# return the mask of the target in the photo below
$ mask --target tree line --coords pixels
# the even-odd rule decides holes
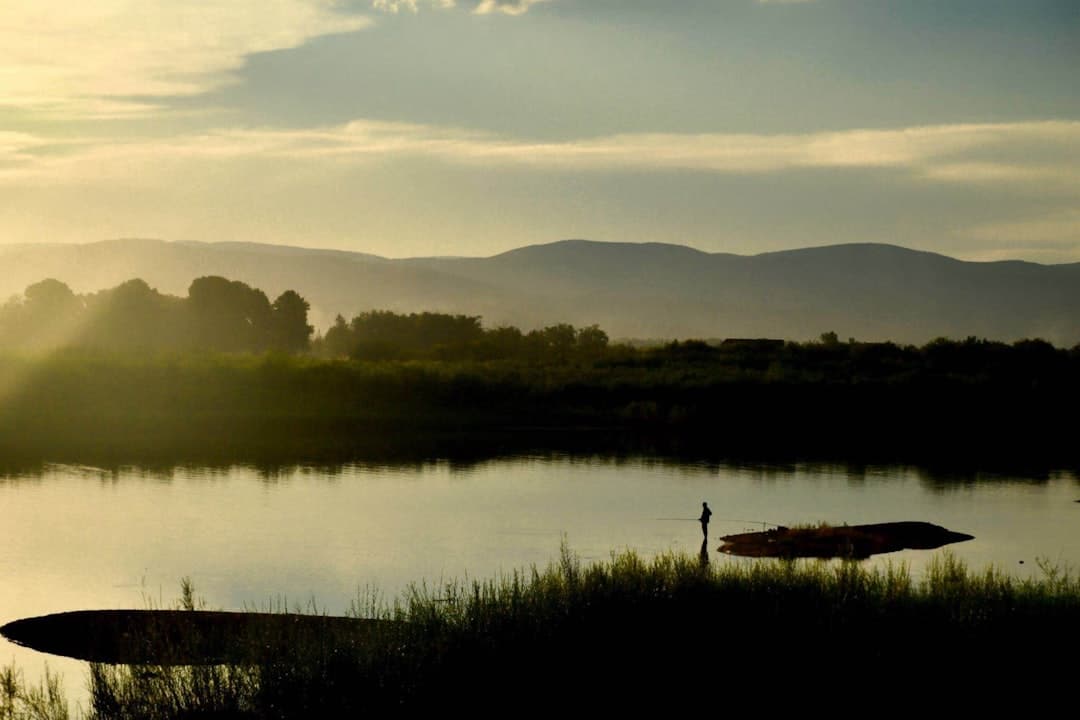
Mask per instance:
[[[1008,343],[976,338],[935,340],[922,346],[840,340],[834,332],[808,343],[769,339],[688,340],[635,345],[610,341],[600,328],[558,324],[525,332],[512,327],[483,328],[479,316],[371,311],[338,320],[323,335],[313,337],[304,298],[288,290],[271,303],[263,293],[240,283],[210,276],[193,281],[187,298],[161,295],[139,280],[82,297],[56,281],[42,281],[0,308],[0,387],[8,390],[0,407],[0,456],[56,457],[61,450],[75,460],[89,453],[235,457],[241,447],[252,456],[351,457],[360,443],[379,444],[384,436],[526,427],[572,433],[584,427],[634,435],[648,443],[703,451],[853,457],[985,458],[989,452],[1070,464],[1076,460],[1076,423],[1061,420],[1061,409],[1080,403],[1080,345],[1067,350],[1035,338]],[[14,348],[90,348],[38,357],[3,350]]]
[[[21,297],[13,298],[0,307],[0,347],[35,351],[63,348],[81,348],[114,351],[138,351],[303,352],[309,350],[313,328],[307,321],[309,303],[294,290],[287,290],[271,302],[263,291],[215,275],[194,279],[185,298],[160,293],[141,279],[133,279],[111,289],[80,295],[58,280],[47,279],[29,286]]]
[[[885,383],[907,385],[944,382],[977,385],[1075,386],[1080,383],[1080,344],[1071,348],[1059,348],[1042,339],[1022,339],[1010,343],[971,336],[963,339],[937,338],[921,346],[882,342],[839,341],[833,331],[821,335],[820,340],[807,342],[755,339],[731,339],[710,343],[698,340],[676,341],[612,361],[621,364],[659,368],[678,367],[684,372],[693,369],[711,375],[727,372],[732,379],[779,384],[850,384]]]
[[[609,372],[619,368],[637,372],[675,369],[688,381],[694,377],[776,383],[837,382],[910,382],[940,379],[970,383],[1074,383],[1080,375],[1080,345],[1064,350],[1038,338],[1007,343],[971,337],[960,340],[939,338],[920,347],[886,342],[841,341],[835,332],[823,333],[817,341],[795,342],[773,339],[686,340],[648,344],[611,343],[606,332],[596,325],[578,328],[565,322],[527,331],[512,326],[484,327],[479,316],[430,312],[402,314],[384,310],[363,311],[347,321],[341,314],[324,334],[316,334],[308,321],[309,303],[294,290],[286,290],[271,302],[263,291],[224,277],[208,276],[194,279],[185,298],[160,293],[138,278],[111,289],[80,295],[55,278],[35,283],[0,307],[0,349],[41,350],[72,348],[127,352],[158,351],[248,353],[279,352],[353,361],[506,361],[532,364],[588,366]]]
[[[579,328],[563,323],[525,332],[515,327],[483,328],[480,317],[429,312],[404,314],[378,310],[359,313],[348,322],[340,315],[324,335],[316,335],[308,321],[309,303],[294,290],[286,290],[272,302],[262,290],[215,275],[194,279],[185,298],[160,293],[141,279],[133,279],[111,289],[80,295],[58,280],[46,278],[0,306],[0,348],[37,351],[70,348],[126,352],[167,351],[261,352],[310,353],[317,357],[359,360],[480,360],[515,359],[554,361],[599,358],[608,347],[609,336],[597,326]]]
[[[339,314],[333,326],[316,342],[313,350],[319,355],[364,360],[490,360],[513,359],[560,362],[576,359],[597,359],[603,356],[609,345],[608,335],[596,325],[580,328],[563,323],[525,332],[511,325],[485,329],[479,316],[455,315],[428,312],[404,314],[376,310],[361,313],[348,322]]]

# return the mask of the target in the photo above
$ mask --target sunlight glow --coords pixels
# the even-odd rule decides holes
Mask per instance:
[[[252,53],[295,47],[317,36],[356,31],[371,24],[368,18],[337,13],[332,0],[282,0],[269,4],[255,0],[228,1],[212,0],[179,3],[166,0],[96,0],[92,3],[72,3],[67,0],[37,0],[31,4],[16,0],[0,0],[0,88],[0,105],[67,117],[119,117],[150,113],[155,107],[154,98],[199,94],[232,81],[232,75]]]

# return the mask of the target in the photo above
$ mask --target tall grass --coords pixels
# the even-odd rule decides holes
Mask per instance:
[[[270,657],[246,667],[91,667],[92,718],[168,718],[218,716],[271,718],[350,717],[365,713],[469,712],[482,715],[520,712],[593,712],[709,709],[718,701],[712,690],[769,683],[785,689],[766,698],[770,708],[808,701],[800,695],[841,679],[862,689],[906,677],[947,678],[954,682],[1050,682],[1072,669],[1053,660],[1059,647],[1072,647],[1080,638],[1080,581],[1068,573],[1048,566],[1041,580],[1019,580],[994,569],[974,573],[948,552],[940,555],[918,581],[903,565],[869,568],[855,562],[754,561],[709,565],[696,556],[673,553],[647,560],[632,552],[615,554],[606,562],[586,564],[565,549],[549,568],[515,572],[491,580],[415,586],[390,606],[369,598],[353,608],[368,617],[402,621],[361,647],[337,648],[314,639],[283,657]]]
[[[371,590],[353,604],[352,615],[391,621],[360,646],[312,636],[244,666],[90,665],[90,720],[205,718],[309,718],[468,712],[472,715],[658,713],[708,710],[752,700],[761,712],[805,708],[820,701],[824,688],[836,703],[887,703],[888,707],[922,702],[905,691],[913,684],[937,687],[933,706],[997,707],[1021,687],[1029,711],[1073,681],[1070,655],[1080,639],[1080,580],[1067,571],[1044,563],[1042,578],[1020,580],[994,568],[973,572],[948,552],[939,553],[917,580],[903,564],[873,568],[851,561],[739,561],[712,565],[693,555],[670,553],[648,560],[632,552],[613,554],[606,562],[584,563],[566,548],[548,568],[518,571],[487,580],[414,586],[391,604]],[[69,717],[59,679],[49,674],[38,688],[27,685],[13,666],[0,671],[0,720],[58,720]],[[190,583],[183,583],[180,608],[201,607]]]
[[[69,716],[69,709],[60,676],[46,668],[43,677],[36,685],[26,681],[19,669],[13,664],[0,668],[0,720],[67,720]]]

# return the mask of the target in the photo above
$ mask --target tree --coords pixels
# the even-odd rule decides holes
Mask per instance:
[[[43,309],[65,309],[78,303],[77,298],[71,289],[64,283],[55,279],[49,278],[33,284],[27,287],[24,293],[27,307],[35,307]]]
[[[65,283],[49,278],[26,287],[22,301],[9,303],[5,308],[4,316],[5,333],[13,344],[35,348],[51,348],[72,343],[78,333],[84,309],[82,301]]]
[[[504,359],[518,357],[522,352],[524,336],[518,327],[508,326],[500,326],[484,332],[479,354],[482,359]]]
[[[83,344],[115,350],[148,350],[180,347],[182,340],[177,334],[177,322],[181,300],[174,297],[162,295],[141,279],[132,279],[110,290],[103,290],[89,297],[87,303],[88,317],[86,329],[83,334]]]
[[[532,331],[525,337],[531,355],[547,360],[564,361],[569,358],[575,348],[577,340],[577,332],[571,324],[561,323]]]
[[[607,348],[609,341],[607,333],[596,324],[577,330],[576,344],[578,351],[585,356],[594,357],[601,355]]]
[[[311,335],[314,330],[313,326],[306,323],[310,304],[294,290],[287,290],[276,299],[272,306],[272,348],[287,352],[296,353],[309,349]]]
[[[355,341],[352,331],[342,315],[338,314],[332,327],[328,329],[323,338],[323,347],[326,353],[332,357],[341,357],[351,355]]]
[[[260,290],[254,289],[240,281],[230,281],[220,276],[205,276],[193,281],[188,291],[189,326],[190,340],[195,348],[225,351],[241,351],[258,352],[273,346],[273,311],[267,296]]]
[[[372,360],[433,358],[440,359],[453,359],[471,356],[478,348],[484,336],[479,317],[426,312],[403,315],[388,311],[369,311],[354,317],[349,326],[352,334],[351,355]]]

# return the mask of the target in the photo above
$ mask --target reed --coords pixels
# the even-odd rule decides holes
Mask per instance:
[[[770,710],[803,708],[825,687],[842,687],[845,700],[871,701],[874,690],[894,683],[943,683],[939,702],[994,706],[998,695],[967,693],[970,682],[985,688],[1023,685],[1048,689],[1070,680],[1071,665],[1054,659],[1080,639],[1080,581],[1068,571],[1043,562],[1039,579],[1019,579],[993,568],[973,572],[948,551],[939,553],[922,577],[914,577],[904,564],[872,568],[854,561],[754,560],[708,563],[696,555],[669,552],[648,560],[633,552],[614,553],[604,562],[585,563],[565,547],[549,567],[520,570],[489,579],[414,586],[390,603],[370,589],[355,600],[351,615],[391,621],[361,645],[341,646],[326,638],[296,638],[288,649],[236,666],[90,666],[91,720],[204,718],[302,718],[468,711],[472,714],[658,712],[700,711],[716,707],[722,689],[777,688],[757,700]],[[28,691],[13,668],[0,677],[0,719],[66,717],[54,703],[62,695],[54,677],[37,691]],[[183,586],[182,608],[200,606],[189,583]],[[32,698],[54,714],[30,713],[23,698]]]
[[[239,717],[341,717],[367,712],[443,712],[479,703],[487,709],[527,706],[532,710],[554,712],[571,706],[580,711],[706,709],[713,702],[692,689],[767,680],[806,690],[839,678],[869,683],[914,672],[926,677],[976,678],[990,682],[1008,668],[1011,682],[1031,670],[1018,659],[1045,656],[1060,643],[1080,640],[1080,583],[1070,573],[1048,566],[1040,580],[1019,580],[993,568],[976,573],[945,551],[918,580],[901,564],[872,569],[853,561],[754,561],[704,565],[699,557],[671,552],[648,560],[632,552],[613,554],[608,561],[585,564],[564,547],[558,559],[545,569],[518,571],[493,579],[414,586],[390,606],[369,597],[353,606],[367,617],[404,621],[362,648],[341,651],[316,641],[250,667],[178,668],[92,668],[93,718],[169,718],[224,714]],[[1040,667],[1040,678],[1054,677],[1053,668]]]
[[[61,677],[46,667],[42,678],[36,685],[25,680],[22,673],[15,665],[11,664],[0,669],[0,720],[69,720],[69,706],[65,696]]]

